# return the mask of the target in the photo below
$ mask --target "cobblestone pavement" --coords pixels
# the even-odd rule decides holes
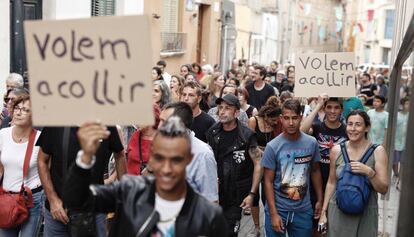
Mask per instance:
[[[396,237],[396,232],[398,220],[398,213],[400,197],[400,191],[396,189],[396,185],[393,181],[390,186],[390,193],[388,201],[383,200],[383,196],[380,196],[378,201],[379,209],[379,236],[386,237]],[[384,210],[385,212],[385,218],[383,218]]]

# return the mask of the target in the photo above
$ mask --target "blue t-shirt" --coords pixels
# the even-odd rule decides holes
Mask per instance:
[[[283,211],[305,211],[312,208],[310,200],[309,187],[310,180],[311,164],[320,160],[320,154],[318,144],[315,138],[304,133],[302,133],[298,140],[294,141],[287,139],[283,133],[270,142],[266,146],[261,164],[264,167],[275,171],[274,189],[275,195],[276,209]]]

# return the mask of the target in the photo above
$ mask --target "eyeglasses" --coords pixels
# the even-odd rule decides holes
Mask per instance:
[[[26,114],[30,112],[30,110],[26,108],[22,107],[15,106],[13,112],[16,113],[19,111],[21,114]]]
[[[13,101],[13,98],[5,97],[4,100],[5,103],[8,103]]]

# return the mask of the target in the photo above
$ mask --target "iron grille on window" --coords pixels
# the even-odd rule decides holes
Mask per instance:
[[[161,52],[183,52],[185,51],[186,41],[186,33],[175,33],[167,32],[163,32],[161,33],[162,47]]]
[[[92,0],[92,9],[91,7],[92,12],[91,15],[94,16],[101,16],[114,15],[115,13],[115,1],[117,0]]]

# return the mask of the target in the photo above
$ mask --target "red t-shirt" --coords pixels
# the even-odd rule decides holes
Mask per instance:
[[[132,135],[128,144],[127,149],[127,173],[133,175],[140,175],[141,160],[140,158],[139,141],[140,131],[135,131]],[[153,140],[143,139],[142,138],[141,143],[142,161],[146,164],[149,160],[151,154],[150,153],[150,148],[152,141]]]
[[[202,72],[200,72],[196,74],[196,78],[198,82],[199,81],[204,77],[204,73]]]

